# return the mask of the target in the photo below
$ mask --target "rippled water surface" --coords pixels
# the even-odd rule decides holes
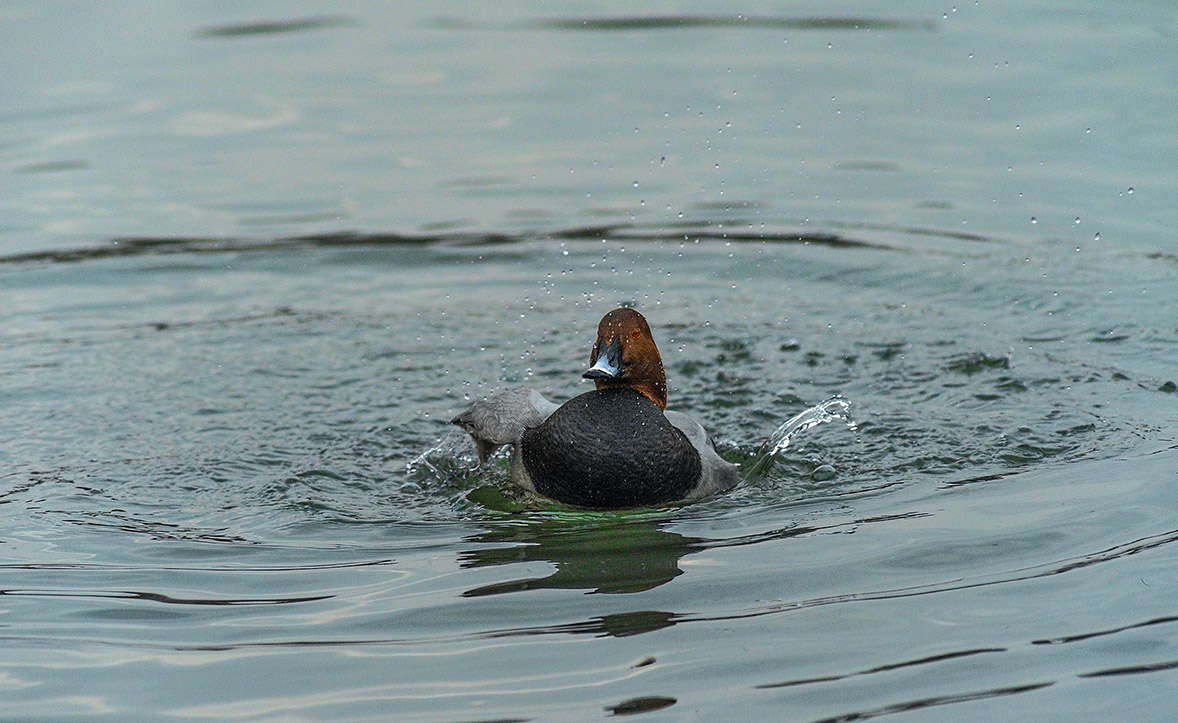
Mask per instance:
[[[666,720],[1171,720],[1178,681],[1178,395],[1177,12],[1168,3],[1039,7],[978,1],[954,7],[908,2],[877,8],[755,4],[736,15],[720,4],[486,4],[370,3],[346,9],[312,3],[40,4],[0,9],[0,420],[0,718],[7,720],[587,720],[626,714]],[[587,389],[581,375],[599,316],[618,304],[635,305],[649,318],[668,369],[670,406],[696,414],[750,479],[724,497],[667,509],[595,514],[522,500],[508,485],[505,459],[477,469],[473,446],[448,420],[476,398],[522,383],[562,400]],[[774,429],[824,402],[851,419],[808,413],[778,455],[761,458]]]

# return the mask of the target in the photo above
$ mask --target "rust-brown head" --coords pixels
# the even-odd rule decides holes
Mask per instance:
[[[590,367],[582,376],[594,380],[597,389],[629,387],[650,398],[661,410],[665,409],[667,392],[665,371],[661,356],[653,339],[648,323],[640,313],[632,309],[618,308],[607,313],[599,323],[598,335],[590,356]]]

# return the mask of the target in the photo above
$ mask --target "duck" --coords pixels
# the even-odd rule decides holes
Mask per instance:
[[[699,422],[682,412],[667,409],[667,385],[664,365],[646,318],[634,308],[616,308],[602,317],[583,378],[593,380],[595,388],[558,405],[531,388],[519,387],[502,391],[478,402],[450,420],[472,436],[481,466],[500,447],[511,446],[510,479],[524,491],[571,506],[592,509],[618,509],[662,506],[693,501],[724,492],[739,483],[739,467],[719,456],[714,442]]]

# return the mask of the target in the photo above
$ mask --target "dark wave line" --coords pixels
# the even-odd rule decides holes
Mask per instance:
[[[1034,640],[1031,644],[1040,645],[1053,645],[1070,643],[1116,634],[1127,631],[1162,624],[1178,622],[1178,616],[1166,616],[1148,620],[1143,622],[1127,625],[1111,629],[1055,638]]]
[[[842,522],[825,525],[811,526],[800,525],[775,529],[764,532],[726,538],[708,539],[700,539],[694,542],[691,552],[713,549],[754,545],[769,541],[782,540],[818,532],[827,532],[847,528],[857,528],[864,525],[882,522],[917,519],[932,516],[931,513],[919,512],[904,512],[856,519],[846,522]]]
[[[638,714],[664,709],[677,703],[677,698],[666,696],[642,696],[644,697],[631,698],[614,705],[607,706],[603,709],[615,716],[620,716]]]
[[[859,676],[891,671],[982,654],[1006,652],[1008,648],[979,648],[974,649],[950,652],[901,662],[888,664],[850,673],[800,679],[796,679],[775,683],[757,685],[753,688],[764,689],[774,689],[823,682],[833,682]]]
[[[543,240],[611,240],[631,242],[680,242],[685,240],[823,245],[835,248],[896,249],[886,245],[823,232],[752,233],[712,230],[706,225],[652,227],[648,229],[625,225],[574,228],[544,232],[524,232],[513,234],[487,232],[420,234],[342,232],[263,240],[228,238],[181,237],[161,238],[143,237],[117,238],[105,244],[80,248],[39,251],[0,256],[0,267],[42,263],[69,263],[112,258],[150,255],[239,253],[326,247],[408,247],[506,245]],[[951,237],[953,232],[937,232],[931,230],[927,233]]]
[[[276,605],[311,602],[335,598],[335,595],[324,595],[277,598],[178,598],[160,593],[133,591],[62,591],[15,589],[0,589],[0,596],[21,597],[42,597],[96,599],[118,599],[141,600],[166,604],[205,606],[237,606]]]
[[[309,17],[284,20],[263,21],[213,26],[197,32],[196,37],[209,39],[229,39],[261,35],[285,34],[353,25],[354,23],[350,18],[343,16],[313,16]]]
[[[108,640],[93,638],[77,637],[23,636],[0,636],[0,641],[7,644],[24,643],[42,646],[54,644],[67,645],[72,649],[86,645],[122,649],[145,650],[163,650],[175,652],[231,652],[259,649],[325,648],[332,647],[400,646],[421,644],[422,640],[406,639],[320,639],[265,641],[229,643],[204,643],[198,644],[176,643],[155,643],[140,641]],[[469,635],[460,639],[469,640]],[[449,642],[448,638],[441,642]]]
[[[1166,671],[1178,669],[1178,660],[1154,663],[1105,669],[1088,673],[1080,674],[1076,677],[1087,678],[1112,677],[1126,675],[1142,674]]]
[[[1042,689],[1054,685],[1054,681],[1043,682],[964,693],[931,697],[894,704],[878,708],[854,712],[822,719],[814,723],[846,723],[867,720],[888,715],[941,706],[1020,694]]]
[[[975,242],[994,242],[998,239],[980,234],[909,226],[896,226],[885,224],[858,222],[832,222],[825,223],[830,227],[857,230],[866,230],[903,233],[907,235],[946,238]]]
[[[934,21],[860,17],[786,17],[732,15],[684,15],[622,16],[544,19],[525,23],[525,27],[570,31],[622,32],[660,30],[723,29],[779,30],[847,30],[934,31],[939,28]]]
[[[97,563],[0,563],[0,570],[20,570],[35,571],[48,570],[59,571],[63,570],[76,571],[156,572],[247,573],[296,572],[360,568],[390,565],[396,561],[392,558],[384,558],[376,560],[302,565],[221,566],[151,566]]]

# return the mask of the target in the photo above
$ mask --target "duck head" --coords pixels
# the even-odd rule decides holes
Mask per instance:
[[[661,410],[665,410],[667,390],[664,365],[646,320],[638,311],[626,308],[618,308],[607,313],[599,323],[598,335],[590,356],[590,368],[581,376],[594,380],[597,389],[628,387],[650,398]]]

